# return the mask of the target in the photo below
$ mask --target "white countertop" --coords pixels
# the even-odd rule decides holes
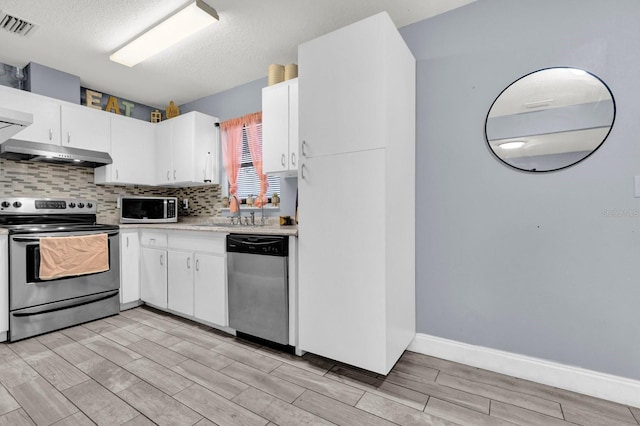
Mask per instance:
[[[179,230],[198,231],[226,233],[273,235],[297,236],[297,226],[280,226],[276,224],[269,224],[262,226],[237,226],[239,225],[231,226],[225,224],[188,222],[180,222],[176,223],[152,224],[116,224],[122,229],[148,229],[171,230]],[[7,228],[0,228],[0,235],[7,235],[9,231]]]
[[[223,224],[207,223],[179,223],[151,224],[119,224],[121,229],[146,229],[175,230],[209,232],[249,234],[274,235],[297,236],[297,226],[282,226],[276,225],[254,226],[237,225],[231,226]]]

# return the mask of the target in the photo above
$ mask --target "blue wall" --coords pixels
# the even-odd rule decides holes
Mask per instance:
[[[640,49],[640,2],[633,0],[483,0],[404,28],[400,31],[417,59],[416,242],[417,332],[636,379],[640,379],[640,268],[640,198],[634,198],[633,177],[640,174],[640,154],[638,108]],[[607,141],[597,152],[576,166],[556,172],[537,174],[520,172],[502,164],[488,149],[483,133],[485,116],[496,96],[513,81],[534,70],[558,66],[578,67],[592,72],[609,85],[617,104],[616,122]]]
[[[244,84],[232,89],[199,99],[180,106],[181,113],[193,111],[197,111],[217,117],[222,121],[241,116],[250,113],[262,110],[261,99],[262,101],[262,88],[267,86],[267,77]]]

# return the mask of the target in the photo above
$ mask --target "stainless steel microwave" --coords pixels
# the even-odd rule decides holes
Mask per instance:
[[[177,210],[177,197],[136,197],[122,196],[119,198],[120,214],[120,223],[164,223],[177,222],[178,215]]]

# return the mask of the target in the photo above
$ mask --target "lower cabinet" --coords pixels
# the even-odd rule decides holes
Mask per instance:
[[[226,262],[226,254],[213,254],[195,253],[194,302],[194,316],[199,319],[223,326],[228,326],[227,301]]]
[[[217,325],[228,326],[227,312],[226,261],[225,234],[187,231],[169,233],[168,248],[168,309],[185,316]]]
[[[8,280],[9,278],[8,239],[8,235],[0,235],[0,341],[5,341],[7,337],[7,333],[9,328],[9,324],[8,320],[9,316],[9,284]]]
[[[215,325],[224,327],[228,326],[226,267],[226,234],[212,232],[178,231],[171,230],[166,232],[142,231],[140,235],[140,297],[142,301],[159,308],[166,309],[183,316]]]
[[[137,302],[141,299],[140,292],[140,246],[138,232],[137,230],[131,231],[120,231],[120,269],[121,273],[120,294],[120,301],[122,305]]]
[[[141,272],[140,277],[140,291],[142,301],[159,308],[167,308],[167,249],[145,247],[143,246],[140,251],[141,252],[140,261]]]
[[[168,250],[168,308],[184,315],[190,316],[194,316],[194,264],[193,253],[172,250]]]

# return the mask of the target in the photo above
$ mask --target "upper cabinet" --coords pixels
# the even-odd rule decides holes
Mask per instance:
[[[153,123],[113,114],[110,118],[110,131],[111,139],[109,152],[113,160],[112,164],[94,169],[95,184],[146,185],[154,185],[156,174],[155,141],[156,127]]]
[[[218,153],[220,144],[219,137],[218,119],[198,112],[191,112],[170,119],[156,125],[156,184],[160,186],[192,186],[219,183]]]
[[[95,169],[94,182],[100,184],[143,185],[179,187],[218,184],[220,180],[220,142],[219,119],[199,112],[190,112],[156,124],[66,102],[0,85],[0,107],[33,114],[34,123],[16,134],[13,139],[58,145],[94,151],[109,152],[114,163]],[[295,99],[297,103],[297,83]]]
[[[263,131],[263,169],[265,174],[279,174],[285,176],[296,176],[298,167],[298,78],[263,88],[262,93]]]
[[[60,107],[59,103],[42,96],[4,86],[0,86],[0,106],[7,108],[29,113],[33,114],[33,124],[13,136],[13,139],[42,143],[48,143],[57,145],[61,145],[60,118]]]
[[[108,152],[110,137],[109,114],[101,111],[61,101],[11,88],[0,86],[0,106],[33,114],[34,123],[15,135],[13,139],[67,146],[95,151]]]
[[[65,103],[61,103],[61,117],[62,145],[77,148],[95,151],[109,152],[110,138],[110,114],[103,111],[84,106]]]

